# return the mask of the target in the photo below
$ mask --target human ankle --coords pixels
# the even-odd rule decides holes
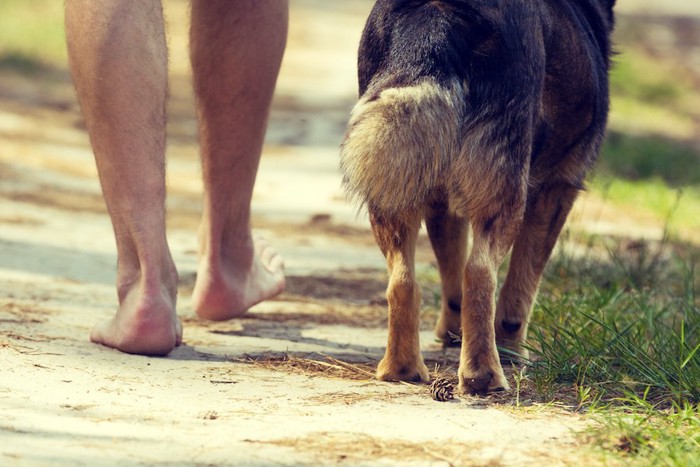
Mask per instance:
[[[135,288],[139,288],[143,294],[149,295],[153,293],[162,293],[164,288],[168,296],[174,296],[177,292],[177,286],[179,277],[175,266],[171,259],[159,267],[154,269],[129,267],[119,268],[117,276],[117,289],[120,302]]]
[[[232,262],[242,264],[247,264],[252,263],[255,252],[255,245],[252,233],[249,229],[237,229],[224,231],[217,235],[203,235],[200,247],[200,258],[207,261],[211,265],[215,267]]]

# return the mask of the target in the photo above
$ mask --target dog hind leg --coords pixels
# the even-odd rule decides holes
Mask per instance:
[[[495,327],[497,343],[507,349],[525,358],[529,357],[527,350],[523,346],[527,336],[527,329],[532,306],[538,290],[542,273],[568,215],[578,194],[579,189],[567,183],[559,182],[542,187],[528,203],[522,228],[514,244],[508,274],[500,293],[496,314]]]
[[[459,342],[453,336],[461,336],[461,322],[460,317],[462,298],[462,278],[466,262],[466,253],[468,242],[469,224],[467,219],[450,214],[446,201],[429,206],[426,218],[426,225],[429,236],[437,261],[440,273],[442,298],[441,313],[436,326],[435,332],[438,338],[442,339],[445,346],[452,346]]]
[[[474,236],[472,249],[466,264],[463,280],[463,297],[461,313],[462,333],[462,341],[459,370],[458,371],[460,392],[467,394],[480,394],[509,389],[497,352],[494,326],[495,310],[495,295],[497,279],[497,270],[514,239],[514,235],[493,234],[487,227],[488,222],[474,220]],[[507,222],[516,223],[514,219],[501,218],[495,222],[502,225]],[[490,228],[502,230],[502,226],[495,225]]]
[[[370,219],[374,236],[387,261],[389,280],[387,289],[388,311],[388,341],[385,354],[377,369],[377,379],[389,381],[429,381],[429,373],[421,354],[419,340],[419,314],[421,295],[415,276],[415,248],[421,220],[419,216],[402,216],[402,220],[392,218],[388,219],[370,211]]]
[[[472,246],[464,270],[462,287],[463,297],[461,311],[462,343],[458,375],[460,392],[467,394],[479,394],[508,389],[508,384],[502,369],[496,346],[495,326],[495,297],[497,282],[497,271],[514,242],[521,227],[525,210],[527,191],[527,167],[523,166],[510,177],[502,177],[497,182],[488,180],[484,175],[475,178],[462,178],[466,186],[473,188],[466,193],[479,193],[478,187],[487,179],[486,185],[491,189],[479,203],[471,204],[472,209],[468,209],[473,235]],[[517,158],[520,151],[513,145],[509,157]],[[501,174],[499,170],[490,170],[496,174]]]

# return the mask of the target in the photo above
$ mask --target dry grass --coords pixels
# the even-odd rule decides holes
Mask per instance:
[[[325,378],[350,381],[376,382],[379,387],[393,387],[375,380],[376,362],[348,362],[328,355],[317,353],[298,355],[300,354],[272,354],[248,355],[235,361],[271,371],[301,375],[311,378]],[[456,398],[474,407],[498,406],[504,408],[518,409],[520,415],[529,412],[536,414],[545,409],[555,409],[570,413],[580,411],[579,394],[576,387],[571,385],[554,385],[551,390],[556,399],[556,403],[542,403],[541,390],[522,368],[504,366],[504,371],[511,384],[511,390],[482,396],[466,396],[455,394]],[[360,394],[353,391],[321,394],[313,402],[351,404],[378,398],[404,397],[409,394],[431,398],[429,384],[396,382],[407,390],[399,393],[364,391]],[[426,363],[431,369],[431,382],[440,377],[449,380],[456,390],[458,383],[457,370],[459,361],[451,360],[446,356],[442,359],[426,359]]]
[[[279,311],[269,311],[246,315],[244,320],[259,321],[288,322],[294,322],[302,324],[329,325],[339,325],[358,328],[358,332],[367,328],[385,328],[387,323],[386,311],[381,307],[369,305],[365,306],[349,306],[300,298],[296,300],[286,295],[278,298],[279,301],[295,304],[294,311],[283,309]],[[291,308],[285,303],[285,308]],[[294,301],[288,302],[288,298]]]
[[[28,301],[19,301],[12,299],[0,299],[0,323],[26,324],[38,324],[46,321],[44,316],[52,311],[40,307],[35,303]]]
[[[374,379],[374,366],[364,363],[348,363],[323,354],[313,354],[302,357],[286,353],[282,355],[268,354],[253,356],[249,355],[237,360],[237,362],[254,365],[258,367],[275,371],[285,371],[289,373],[302,375],[310,377],[324,377],[336,379],[359,381],[368,381]]]

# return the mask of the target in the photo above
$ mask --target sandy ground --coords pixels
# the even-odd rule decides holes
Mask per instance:
[[[573,433],[586,425],[574,414],[548,408],[513,411],[511,401],[465,398],[442,404],[431,399],[426,386],[381,383],[371,379],[372,366],[381,357],[386,338],[384,262],[369,233],[367,221],[349,206],[338,187],[337,150],[355,94],[355,49],[370,1],[337,2],[298,0],[293,3],[289,50],[285,59],[254,199],[255,226],[285,255],[289,284],[286,294],[254,308],[244,319],[212,324],[195,318],[189,302],[196,266],[195,232],[200,212],[201,184],[185,46],[186,2],[167,2],[172,54],[172,91],[168,177],[170,192],[169,240],[182,278],[178,308],[185,325],[184,344],[165,359],[130,356],[88,342],[91,325],[115,312],[115,247],[99,191],[92,157],[66,70],[49,71],[41,81],[6,72],[0,79],[0,414],[0,465],[131,465],[136,464],[239,465],[465,465],[568,464],[581,457]],[[443,353],[430,332],[434,317],[427,317],[421,343],[431,364],[454,369],[458,352]],[[584,200],[578,219],[595,219],[598,229],[620,213],[607,212],[598,200]],[[425,240],[419,252],[419,272],[435,274]]]

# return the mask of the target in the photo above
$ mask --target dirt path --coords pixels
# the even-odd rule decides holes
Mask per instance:
[[[255,225],[286,256],[289,290],[279,298],[256,307],[244,319],[214,324],[195,319],[189,301],[196,260],[195,228],[200,214],[196,130],[185,55],[185,2],[168,2],[173,67],[169,157],[170,242],[181,274],[179,309],[185,323],[184,344],[165,359],[129,356],[87,342],[92,324],[114,313],[115,247],[101,198],[90,151],[65,69],[49,71],[42,80],[5,72],[0,78],[0,414],[0,465],[86,465],[145,464],[210,465],[309,465],[342,463],[366,465],[567,464],[580,457],[573,432],[585,426],[577,416],[549,408],[512,411],[510,398],[498,405],[489,400],[465,398],[448,403],[432,402],[426,387],[380,383],[371,379],[372,366],[382,355],[385,342],[384,263],[362,216],[358,217],[340,194],[336,158],[346,119],[355,98],[354,51],[370,1],[353,0],[340,6],[324,0],[293,1],[292,31],[255,196]],[[421,342],[431,363],[454,368],[458,353],[442,354],[427,321]],[[432,258],[424,242],[419,255],[419,270],[430,272]],[[605,217],[593,199],[582,216]]]

